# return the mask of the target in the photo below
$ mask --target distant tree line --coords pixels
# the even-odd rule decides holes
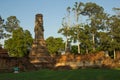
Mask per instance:
[[[72,42],[76,43],[77,41],[78,45],[78,53],[82,54],[89,53],[97,51],[102,51],[100,50],[111,52],[113,52],[115,57],[115,55],[116,51],[120,51],[120,18],[119,14],[120,10],[119,8],[113,8],[114,11],[118,13],[115,15],[111,15],[107,13],[105,13],[104,8],[95,3],[89,2],[85,3],[81,2],[75,2],[74,6],[72,7],[68,7],[67,10],[67,15],[63,18],[62,25],[62,29],[61,27],[58,31],[58,33],[60,33],[66,37],[66,45],[68,40],[68,39]],[[73,19],[74,17],[74,21]],[[73,15],[75,16],[72,16]]]

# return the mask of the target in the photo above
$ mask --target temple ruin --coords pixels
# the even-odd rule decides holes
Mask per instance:
[[[52,59],[49,54],[48,49],[47,51],[46,44],[44,38],[44,34],[43,19],[43,15],[41,14],[36,14],[35,19],[35,25],[34,30],[35,34],[35,38],[33,42],[31,51],[29,55],[30,61],[30,62],[36,66],[37,68],[50,67],[51,63],[52,60],[50,59]]]

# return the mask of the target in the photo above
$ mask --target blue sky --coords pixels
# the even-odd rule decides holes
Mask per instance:
[[[34,37],[34,24],[35,16],[37,13],[41,13],[43,14],[44,24],[44,28],[45,30],[44,35],[45,35],[44,37],[46,38],[50,36],[59,37],[63,37],[62,35],[57,33],[58,30],[61,26],[62,19],[65,15],[66,13],[66,9],[68,6],[73,7],[74,3],[76,2],[80,2],[80,1],[85,3],[88,2],[92,2],[96,3],[104,8],[107,13],[111,14],[113,13],[112,8],[115,7],[120,7],[120,1],[118,0],[1,0],[0,3],[0,15],[5,19],[10,16],[15,16],[20,20],[20,24],[23,29],[28,29]]]

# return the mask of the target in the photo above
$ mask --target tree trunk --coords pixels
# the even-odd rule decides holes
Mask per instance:
[[[114,59],[116,59],[116,52],[114,48]]]
[[[86,48],[86,54],[88,54],[88,48]]]
[[[65,53],[67,51],[68,39],[66,36],[65,48]]]
[[[80,43],[78,41],[78,54],[80,54]]]
[[[95,51],[95,34],[92,35],[93,43],[93,51]]]

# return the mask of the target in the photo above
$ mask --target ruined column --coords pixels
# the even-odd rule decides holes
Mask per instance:
[[[35,40],[45,39],[44,38],[44,34],[43,21],[43,15],[41,14],[37,14],[35,18],[35,26],[34,30],[35,34]]]
[[[29,55],[30,61],[31,63],[36,64],[34,65],[38,67],[39,65],[39,67],[44,65],[41,65],[41,63],[46,63],[44,62],[49,63],[50,63],[50,56],[48,51],[46,45],[44,38],[44,34],[43,19],[43,15],[41,14],[36,14],[35,19],[35,25],[34,30],[35,34],[35,38],[32,45],[32,48]]]

